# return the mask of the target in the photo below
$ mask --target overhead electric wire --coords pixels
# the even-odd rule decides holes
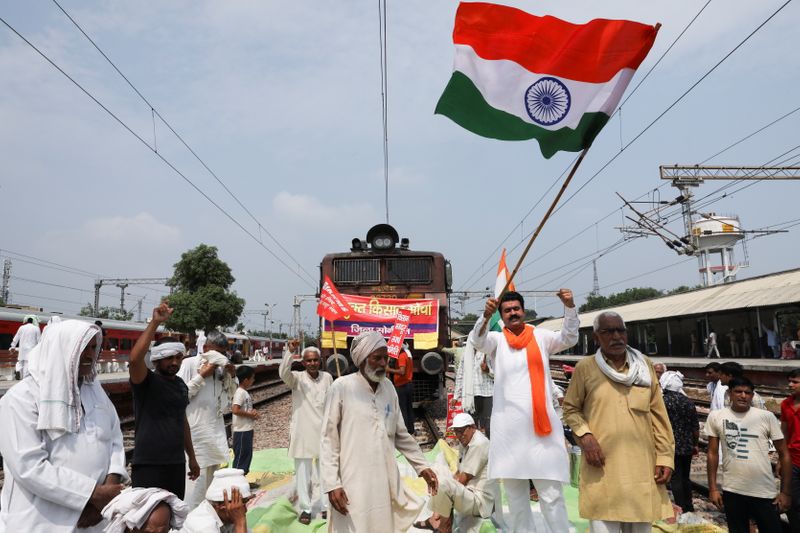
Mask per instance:
[[[216,202],[171,162],[151,147],[143,138],[78,82],[30,41],[20,33],[1,16],[0,21],[43,58],[77,87],[141,143],[150,150],[164,163],[231,221],[280,263],[301,280],[308,283],[305,279],[274,252],[270,249],[258,238],[220,205]],[[316,282],[308,284],[316,288]]]
[[[579,231],[562,241],[556,246],[544,253],[538,256],[527,264],[522,266],[520,270],[524,270],[553,252],[561,248],[561,247],[615,214],[621,211],[622,207],[617,207]],[[771,121],[731,143],[713,155],[703,160],[703,164],[736,146],[771,127],[800,110],[799,106]],[[713,191],[695,201],[701,201],[714,195],[735,185],[735,183],[730,183],[721,186]],[[682,214],[680,207],[678,209],[669,214],[665,215],[670,222]],[[760,166],[767,166],[779,158],[795,149],[800,148],[800,144],[791,149],[763,164]],[[638,200],[650,192],[655,191],[671,183],[665,180],[659,186],[635,198],[635,200]],[[514,247],[510,249],[512,251],[525,242],[527,237],[518,242]],[[699,208],[706,207],[711,204],[701,204]]]
[[[67,272],[72,270],[74,274],[95,278],[102,277],[98,274],[77,268],[28,255],[2,248],[0,248],[0,254],[9,254],[51,265],[54,267],[61,267],[57,269]],[[9,259],[25,262],[24,260],[9,256]],[[43,267],[47,265],[39,265]]]
[[[724,62],[793,0],[785,0],[787,1],[783,4],[724,56],[713,66],[687,89],[672,103],[665,109],[620,150],[564,201],[554,210],[553,215],[564,207],[614,161],[629,147],[640,138],[655,124],[681,101]]]
[[[59,288],[83,292],[93,293],[95,289],[91,288],[89,289],[69,286],[61,284],[39,280],[15,276],[9,277],[14,280]],[[100,291],[100,294],[107,297],[115,298],[119,298],[120,294],[114,294]],[[146,298],[146,295],[125,292],[126,294],[135,298]],[[169,292],[166,290],[161,292],[164,293]]]
[[[382,130],[383,164],[385,188],[385,211],[386,223],[389,224],[389,156],[388,133],[388,42],[387,13],[386,0],[378,0],[379,45],[381,84]]]
[[[80,25],[61,5],[57,0],[52,1],[103,57],[150,109],[152,114],[160,119],[181,143],[252,219],[260,230],[264,231],[275,243],[309,278],[316,285],[316,280],[284,246],[257,218],[230,189],[225,183],[206,163],[187,142],[150,102],[87,33]],[[151,149],[158,154],[155,142],[155,121],[154,124],[154,143]]]
[[[628,101],[672,49],[688,30],[706,8],[712,0],[708,0],[694,16],[659,58],[639,81],[631,91],[620,104],[609,119],[621,111],[622,106]],[[510,232],[479,266],[470,275],[465,282],[462,283],[462,288],[468,284],[476,272],[483,268],[485,265],[503,245],[518,227],[522,225],[524,221],[543,200],[549,192],[560,180],[563,175],[572,167],[578,156],[576,156],[573,160],[556,179],[552,185],[543,193],[518,224],[514,226]],[[517,248],[520,244],[516,244],[512,250]],[[475,284],[473,283],[466,288],[470,288]],[[527,240],[526,236],[521,242]]]

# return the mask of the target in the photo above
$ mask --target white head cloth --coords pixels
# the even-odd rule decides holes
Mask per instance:
[[[662,389],[677,392],[683,392],[683,374],[677,371],[665,371],[660,378],[660,384]]]
[[[222,373],[223,389],[227,396],[227,400],[223,400],[221,395],[217,397],[217,415],[222,417],[224,411],[228,406],[238,386],[237,379],[224,370],[225,365],[230,364],[230,360],[220,352],[214,350],[210,350],[199,355],[198,356],[200,363],[208,362],[222,369]]]
[[[227,491],[227,496],[230,501],[232,488],[237,488],[243,498],[247,498],[251,496],[249,483],[244,475],[244,471],[240,469],[230,468],[224,468],[215,471],[213,479],[206,493],[206,499],[215,502],[220,502],[224,500],[223,495],[223,490]]]
[[[54,315],[49,319],[48,324],[52,324],[61,322],[62,320],[62,318],[61,317],[57,315]]]
[[[80,400],[78,381],[80,355],[93,338],[97,337],[97,349],[94,355],[95,364],[103,341],[100,328],[93,324],[77,320],[66,320],[48,325],[39,343],[29,354],[30,372],[39,389],[39,410],[36,430],[47,431],[51,438],[55,439],[66,433],[74,433],[79,430],[83,411]],[[93,364],[91,374],[83,378],[87,382],[93,381],[97,373]]]
[[[382,334],[374,330],[364,332],[358,335],[352,342],[350,350],[351,357],[355,366],[360,367],[361,365],[373,351],[379,348],[388,346]]]
[[[636,386],[649,387],[652,383],[649,366],[643,354],[634,348],[626,346],[626,360],[629,367],[627,374],[618,371],[607,364],[599,348],[595,355],[595,360],[602,372],[610,379],[618,383],[628,386]]]
[[[156,361],[174,356],[180,354],[185,355],[186,349],[183,343],[179,342],[168,342],[152,347],[150,351],[150,361]]]
[[[102,515],[108,522],[104,530],[105,533],[125,533],[126,529],[142,528],[152,512],[161,502],[167,503],[171,509],[171,516],[170,525],[172,529],[180,529],[189,511],[188,506],[174,494],[166,490],[158,488],[127,488],[112,500],[102,511]]]

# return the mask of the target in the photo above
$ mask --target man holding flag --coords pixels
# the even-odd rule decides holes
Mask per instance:
[[[495,376],[492,433],[489,454],[489,479],[502,479],[508,499],[512,532],[528,532],[534,530],[533,514],[530,507],[528,479],[532,480],[539,494],[540,504],[549,533],[560,533],[570,529],[561,485],[569,481],[569,463],[563,437],[563,426],[552,404],[551,381],[548,376],[550,355],[574,346],[578,339],[579,321],[571,290],[563,288],[556,293],[565,306],[564,329],[557,333],[524,324],[524,298],[515,291],[506,292],[499,299],[491,298],[486,303],[483,316],[478,319],[469,336],[476,348],[492,357]],[[483,326],[499,310],[504,326],[502,332],[488,331]]]

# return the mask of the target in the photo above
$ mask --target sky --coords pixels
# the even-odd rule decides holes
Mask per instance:
[[[243,322],[251,329],[263,329],[266,306],[272,310],[272,328],[288,329],[294,295],[315,293],[320,260],[326,253],[348,251],[351,240],[385,219],[378,18],[378,2],[174,1],[58,0],[63,7],[153,106],[144,102],[51,0],[19,0],[0,3],[0,15],[134,132],[140,141],[9,29],[0,23],[0,248],[0,258],[12,259],[11,301],[73,314],[93,298],[94,278],[169,277],[180,254],[202,243],[216,246],[237,280],[232,288],[247,301]],[[791,2],[639,137],[643,130],[785,2],[781,1],[712,0],[595,140],[558,210],[536,241],[517,278],[518,290],[548,290],[570,286],[581,303],[592,288],[594,257],[602,295],[641,285],[665,289],[700,283],[695,259],[679,256],[654,237],[619,242],[625,213],[617,194],[646,201],[674,199],[678,192],[659,176],[659,164],[756,165],[797,162],[798,111],[712,159],[720,151],[800,106],[798,62],[800,5]],[[387,17],[389,188],[389,220],[416,250],[440,251],[453,263],[454,289],[478,291],[492,285],[501,246],[508,248],[511,266],[521,254],[521,241],[533,230],[556,192],[548,189],[574,159],[573,152],[543,159],[535,141],[503,142],[476,136],[432,111],[452,72],[454,52],[451,36],[457,1],[407,0],[389,3]],[[505,1],[536,15],[550,14],[578,24],[597,18],[621,18],[662,25],[653,49],[636,74],[628,95],[707,2],[703,1]],[[702,197],[728,184],[703,211],[738,215],[744,228],[754,230],[797,219],[798,181],[774,182],[706,182],[695,193]],[[739,279],[799,267],[797,226],[784,233],[749,239]],[[129,286],[126,308],[140,300],[147,315],[165,290],[154,286]],[[534,304],[541,315],[560,315],[562,306],[554,297],[541,297]],[[119,288],[102,289],[101,305],[118,306]],[[313,303],[302,304],[303,322],[316,323]],[[154,110],[184,139],[205,165],[184,147]],[[482,308],[481,298],[471,298],[462,307],[466,313]],[[669,227],[678,233],[682,226],[677,219]],[[234,200],[206,167],[236,196]]]

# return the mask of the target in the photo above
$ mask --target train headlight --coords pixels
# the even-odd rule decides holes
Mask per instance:
[[[435,352],[429,352],[424,355],[420,361],[420,367],[422,371],[430,375],[436,375],[442,373],[444,366],[444,360],[441,355]]]
[[[387,224],[378,224],[370,229],[367,234],[367,240],[373,249],[378,250],[392,250],[400,240],[397,231],[391,226]]]

